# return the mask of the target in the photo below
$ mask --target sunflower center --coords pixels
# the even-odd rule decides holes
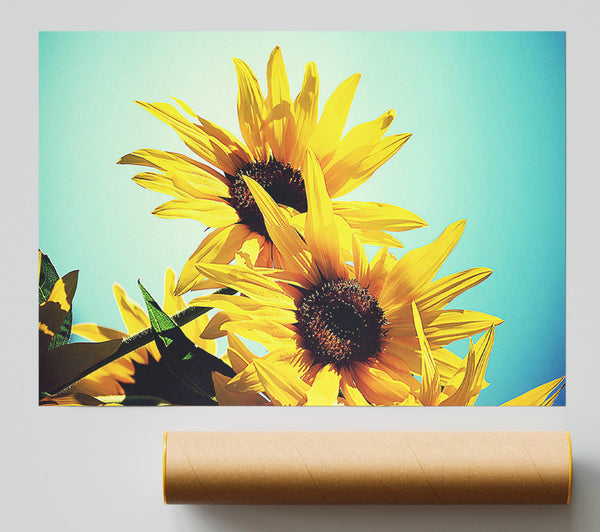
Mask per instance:
[[[242,223],[248,226],[251,230],[260,234],[268,239],[268,234],[263,217],[254,199],[243,178],[245,176],[252,178],[266,190],[275,202],[291,207],[300,212],[307,212],[307,203],[304,180],[300,171],[291,167],[289,163],[285,164],[271,158],[267,162],[261,161],[256,161],[248,164],[236,172],[235,176],[229,176],[230,184],[229,188],[231,197],[229,202],[236,210]]]
[[[328,281],[304,293],[298,304],[296,312],[297,326],[305,348],[309,349],[317,362],[335,364],[338,368],[354,362],[365,361],[375,356],[380,352],[386,331],[384,327],[387,323],[385,316],[376,299],[355,279],[340,279],[332,281]]]

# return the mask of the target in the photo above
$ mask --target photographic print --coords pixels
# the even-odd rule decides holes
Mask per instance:
[[[39,36],[39,400],[41,405],[468,406],[548,406],[565,404],[565,36],[564,32],[41,32]]]

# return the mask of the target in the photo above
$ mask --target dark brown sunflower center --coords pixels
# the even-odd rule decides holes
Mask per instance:
[[[266,162],[256,161],[248,164],[236,172],[235,176],[229,176],[230,184],[229,188],[231,197],[228,202],[236,209],[242,223],[246,225],[252,230],[268,238],[268,236],[263,217],[242,176],[250,177],[262,186],[276,202],[293,208],[301,212],[307,212],[307,203],[304,180],[300,171],[278,161],[272,158]]]
[[[309,349],[317,362],[332,363],[339,367],[345,366],[352,362],[365,361],[375,356],[380,352],[386,331],[384,328],[387,322],[385,316],[376,299],[355,279],[328,281],[306,292],[299,302],[296,310],[297,326],[305,348]]]

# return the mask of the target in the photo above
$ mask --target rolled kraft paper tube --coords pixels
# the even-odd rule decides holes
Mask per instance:
[[[568,432],[167,432],[164,441],[163,472],[165,502],[199,504],[569,504],[572,470],[570,438]]]

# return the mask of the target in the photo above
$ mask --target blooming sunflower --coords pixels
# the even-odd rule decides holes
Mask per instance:
[[[248,366],[225,385],[232,391],[265,391],[259,374],[268,370],[266,363],[278,361],[294,367],[308,385],[306,404],[333,404],[340,392],[349,404],[397,404],[408,399],[422,386],[414,376],[421,374],[422,359],[419,338],[414,325],[411,303],[416,303],[443,385],[453,376],[464,360],[443,347],[451,342],[477,334],[503,321],[495,317],[476,311],[444,309],[455,297],[486,279],[492,272],[487,268],[474,268],[433,281],[434,276],[461,237],[466,222],[459,221],[451,225],[432,243],[408,252],[399,261],[382,248],[369,264],[361,243],[351,234],[353,266],[346,262],[339,243],[350,229],[336,219],[319,162],[309,149],[303,165],[308,204],[304,239],[294,228],[288,211],[280,207],[256,181],[246,176],[247,184],[263,216],[270,238],[281,252],[282,268],[270,270],[245,264],[227,265],[200,263],[195,266],[204,276],[241,291],[241,296],[209,295],[193,299],[190,304],[221,308],[202,335],[207,338],[235,334],[262,343],[270,352],[265,358],[248,360],[249,354],[230,344],[230,360],[242,358]],[[274,378],[286,381],[285,373],[277,371]]]
[[[123,384],[135,383],[135,367],[134,362],[138,364],[148,364],[150,359],[160,360],[160,354],[154,341],[143,347],[108,364],[85,377],[79,381],[70,389],[70,393],[79,393],[101,398],[108,397],[123,396],[125,392]],[[115,283],[113,287],[114,297],[126,329],[126,333],[92,323],[73,324],[72,332],[84,338],[94,341],[100,341],[125,338],[150,327],[150,321],[145,311],[134,301],[129,297],[121,286]],[[215,354],[215,341],[204,339],[200,336],[208,322],[208,315],[203,315],[181,327],[186,336],[197,345],[212,354]],[[172,315],[186,308],[186,304],[181,297],[174,294],[175,282],[175,274],[172,269],[167,269],[165,275],[164,303],[163,308],[167,314]]]
[[[308,400],[308,393],[311,388],[303,379],[297,368],[282,360],[256,357],[235,335],[229,335],[229,358],[237,372],[241,373],[252,364],[254,365],[243,380],[235,381],[218,373],[213,373],[217,400],[220,405],[261,405],[306,404]],[[418,311],[413,301],[413,316],[422,352],[421,365],[421,386],[398,404],[408,406],[470,406],[474,405],[482,389],[486,387],[484,377],[494,341],[494,326],[490,327],[475,344],[469,338],[469,349],[467,355],[452,377],[442,386],[437,365],[424,332]],[[551,406],[563,388],[565,377],[541,385],[503,404],[503,406],[513,405],[526,406]],[[353,396],[334,398],[336,404],[355,404]]]
[[[193,218],[214,229],[202,242],[186,262],[177,285],[177,294],[203,287],[202,278],[195,266],[199,262],[230,263],[239,250],[249,256],[253,264],[268,266],[281,264],[280,250],[274,244],[255,200],[247,186],[245,177],[250,177],[264,188],[276,202],[297,218],[293,221],[298,228],[303,228],[303,215],[307,208],[303,163],[308,147],[312,150],[323,170],[328,196],[337,198],[353,190],[364,182],[405,144],[411,134],[385,135],[396,114],[391,109],[375,120],[356,126],[341,138],[360,74],[355,74],[341,83],[326,102],[320,119],[318,113],[319,76],[314,62],[307,63],[301,90],[292,102],[286,71],[280,48],[276,47],[271,54],[267,66],[267,95],[265,99],[255,74],[243,60],[233,59],[237,73],[239,126],[245,144],[228,131],[197,115],[182,101],[175,99],[181,108],[198,122],[188,120],[171,104],[136,102],[172,128],[203,163],[181,154],[150,149],[139,150],[122,157],[118,163],[146,166],[157,171],[139,173],[132,179],[143,187],[172,195],[176,198],[157,207],[152,213],[163,218]],[[348,223],[362,243],[400,247],[401,243],[385,231],[405,231],[427,225],[421,218],[405,209],[384,203],[352,201],[334,201],[332,210]]]

